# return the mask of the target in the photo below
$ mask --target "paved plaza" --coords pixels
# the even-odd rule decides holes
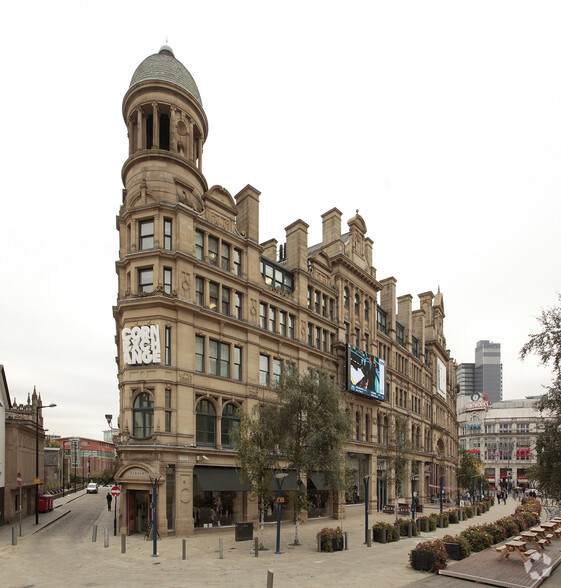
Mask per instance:
[[[463,581],[436,577],[432,574],[414,571],[408,564],[408,552],[420,541],[441,537],[446,534],[456,534],[471,524],[487,522],[512,513],[518,502],[509,497],[506,504],[496,505],[485,514],[446,528],[387,544],[373,543],[371,547],[364,546],[364,507],[360,505],[347,507],[347,519],[340,521],[330,519],[312,520],[301,526],[301,545],[293,548],[294,524],[283,523],[281,529],[281,555],[275,555],[276,524],[266,524],[266,545],[269,549],[255,557],[251,541],[235,541],[235,530],[231,528],[200,529],[194,536],[185,538],[186,560],[182,559],[183,538],[166,537],[158,541],[159,557],[152,557],[153,543],[142,535],[126,537],[126,553],[121,554],[121,537],[113,537],[113,513],[106,511],[97,519],[98,530],[97,541],[93,544],[91,529],[84,529],[80,539],[74,536],[51,538],[46,536],[48,527],[43,531],[37,529],[33,515],[25,519],[17,547],[11,544],[11,526],[0,528],[0,585],[4,587],[45,586],[197,586],[267,587],[268,571],[273,572],[274,587],[367,586],[374,582],[387,587],[404,586],[419,582],[426,586],[463,586],[469,584]],[[316,534],[324,526],[335,527],[339,525],[349,534],[349,550],[332,553],[317,552]],[[40,528],[56,523],[56,519],[67,516],[84,494],[79,494],[55,501],[55,511],[41,515]],[[377,520],[394,521],[394,516],[375,513],[369,516],[370,526]],[[104,547],[104,529],[109,532],[109,547]],[[223,559],[219,553],[220,538],[223,546]]]

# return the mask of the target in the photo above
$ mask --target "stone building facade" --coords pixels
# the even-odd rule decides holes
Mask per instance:
[[[9,402],[5,412],[6,456],[4,509],[4,519],[6,523],[14,523],[19,516],[20,506],[24,517],[35,513],[35,491],[36,457],[38,457],[39,487],[39,496],[46,492],[46,483],[44,473],[44,456],[45,434],[43,426],[42,403],[40,395],[34,390],[32,394],[28,395],[27,402],[18,404],[15,398]],[[22,474],[22,485],[20,489],[17,484],[17,473]]]
[[[346,497],[334,496],[319,478],[305,481],[317,508],[309,515],[344,516],[345,505],[364,500],[363,479],[368,476],[371,511],[400,499],[411,500],[412,489],[424,499],[435,492],[441,478],[454,490],[457,453],[456,366],[445,344],[443,295],[426,292],[419,295],[419,308],[413,310],[413,295],[397,295],[397,281],[392,276],[379,280],[372,264],[372,244],[364,219],[357,213],[343,230],[342,214],[336,207],[322,214],[322,242],[308,244],[308,224],[299,218],[286,228],[286,243],[259,238],[259,191],[249,184],[233,197],[224,186],[208,186],[203,171],[203,148],[208,132],[207,118],[194,79],[166,45],[138,66],[123,102],[123,116],[128,129],[129,155],[122,169],[124,188],[117,223],[120,239],[118,273],[118,299],[114,308],[120,401],[117,480],[122,484],[120,526],[122,532],[143,532],[150,519],[150,477],[159,476],[158,527],[161,533],[191,534],[196,526],[224,525],[257,518],[257,506],[239,482],[232,436],[238,409],[252,410],[288,359],[302,371],[317,365],[332,373],[341,387],[347,388],[349,344],[381,360],[386,372],[377,398],[361,393],[351,394],[347,408],[355,425],[347,448],[355,477],[354,489]],[[407,480],[403,480],[397,498],[388,480],[387,460],[394,415],[403,415],[412,447],[407,457]],[[287,499],[282,516],[291,517],[290,503]]]
[[[460,451],[467,451],[481,458],[486,478],[493,487],[530,487],[527,471],[529,467],[537,464],[536,442],[543,420],[551,417],[535,409],[535,405],[540,396],[521,399],[506,400],[492,403],[488,401],[477,401],[467,404],[458,417]]]

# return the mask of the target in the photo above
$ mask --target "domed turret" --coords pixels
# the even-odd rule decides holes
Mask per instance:
[[[169,46],[163,45],[158,53],[147,57],[137,68],[131,80],[130,87],[145,81],[164,81],[178,86],[192,95],[202,107],[202,101],[196,84],[192,76],[182,63],[176,59],[172,50]]]
[[[208,131],[208,123],[197,86],[192,76],[182,63],[176,59],[171,48],[164,44],[159,52],[148,57],[142,61],[133,74],[129,88],[123,100],[123,116],[128,127],[129,145],[129,157],[123,167],[122,175],[125,188],[124,206],[128,209],[146,192],[158,201],[174,203],[180,201],[198,210],[202,208],[201,199],[208,187],[202,171],[202,154]]]

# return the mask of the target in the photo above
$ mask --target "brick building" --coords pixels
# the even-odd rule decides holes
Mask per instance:
[[[61,437],[56,440],[64,449],[65,456],[69,459],[70,473],[64,473],[67,480],[71,474],[81,478],[97,478],[105,471],[114,473],[116,454],[114,444],[108,442],[79,437]]]

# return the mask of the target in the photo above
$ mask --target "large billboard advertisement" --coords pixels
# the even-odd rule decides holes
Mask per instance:
[[[353,392],[365,395],[382,401],[386,400],[385,395],[385,362],[378,358],[348,344],[347,351],[347,367],[348,389]]]
[[[437,363],[437,390],[440,395],[446,400],[446,380],[447,382],[446,366],[438,357],[436,361]]]

